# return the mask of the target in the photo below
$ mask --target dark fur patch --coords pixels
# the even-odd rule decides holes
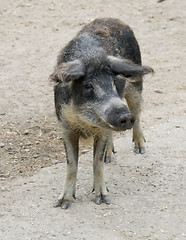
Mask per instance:
[[[134,35],[133,31],[130,29],[131,28],[119,20],[118,19],[108,18],[103,18],[101,19],[97,19],[93,21],[82,29],[78,35],[80,35],[85,32],[89,33],[90,34],[95,37],[95,38],[101,45],[104,49],[106,53],[106,54],[116,56],[121,56],[120,57],[132,60],[133,62],[137,64],[141,64],[141,56],[139,47]]]
[[[141,64],[141,57],[139,47],[133,32],[130,27],[120,21],[116,19],[108,18],[102,19],[97,19],[93,21],[89,24],[84,27],[73,40],[68,43],[66,47],[62,50],[58,57],[58,65],[63,62],[72,61],[76,59],[82,59],[82,58],[86,59],[90,57],[94,52],[94,55],[96,51],[100,52],[101,47],[105,52],[108,55],[118,56],[123,58],[132,60],[136,64]]]

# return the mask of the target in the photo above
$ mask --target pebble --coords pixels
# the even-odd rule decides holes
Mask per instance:
[[[81,151],[81,154],[84,154],[90,151],[87,149],[85,149]]]
[[[0,148],[2,148],[6,145],[4,143],[0,142]]]
[[[28,135],[29,133],[29,131],[28,130],[24,130],[23,133],[24,135]]]
[[[164,93],[160,90],[155,90],[154,92],[157,93],[162,94]]]

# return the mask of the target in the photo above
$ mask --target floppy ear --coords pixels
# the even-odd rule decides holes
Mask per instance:
[[[119,74],[123,74],[125,77],[129,77],[142,76],[146,74],[153,73],[154,71],[151,67],[138,65],[134,64],[131,60],[123,59],[118,58],[113,56],[108,56],[108,61],[109,65],[113,71]]]
[[[50,76],[49,78],[53,81],[56,82],[60,82],[64,81],[65,82],[69,82],[73,80],[76,80],[84,76],[85,76],[85,67],[83,63],[79,60],[73,60],[75,61],[71,61],[64,63],[60,64],[56,67],[54,71]]]

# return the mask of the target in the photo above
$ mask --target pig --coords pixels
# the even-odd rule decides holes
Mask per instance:
[[[110,162],[113,149],[113,144],[112,135],[113,131],[123,131],[133,128],[134,152],[143,154],[145,152],[144,143],[144,139],[140,124],[140,117],[142,97],[142,91],[143,75],[153,73],[153,68],[141,65],[141,56],[138,43],[131,28],[118,19],[108,18],[101,18],[90,22],[90,23],[82,28],[75,38],[70,41],[59,53],[54,71],[50,76],[50,80],[55,81],[54,90],[56,114],[62,128],[62,137],[66,154],[67,167],[66,174],[66,179],[63,191],[55,202],[54,207],[68,208],[75,198],[78,161],[79,139],[82,138],[87,139],[93,137],[93,172],[94,176],[93,187],[95,194],[95,203],[99,205],[102,203],[110,204],[110,200],[108,196],[108,190],[104,180],[103,170],[104,166],[104,160]],[[127,104],[122,100],[126,99]]]

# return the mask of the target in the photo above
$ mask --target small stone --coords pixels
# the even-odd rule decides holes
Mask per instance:
[[[86,149],[83,149],[81,152],[81,154],[85,154],[90,150]]]
[[[155,90],[154,92],[159,94],[163,94],[164,93],[160,90]]]
[[[26,135],[30,134],[29,133],[29,131],[28,130],[24,130],[23,134]]]
[[[0,142],[0,148],[2,148],[6,145],[5,144]]]

